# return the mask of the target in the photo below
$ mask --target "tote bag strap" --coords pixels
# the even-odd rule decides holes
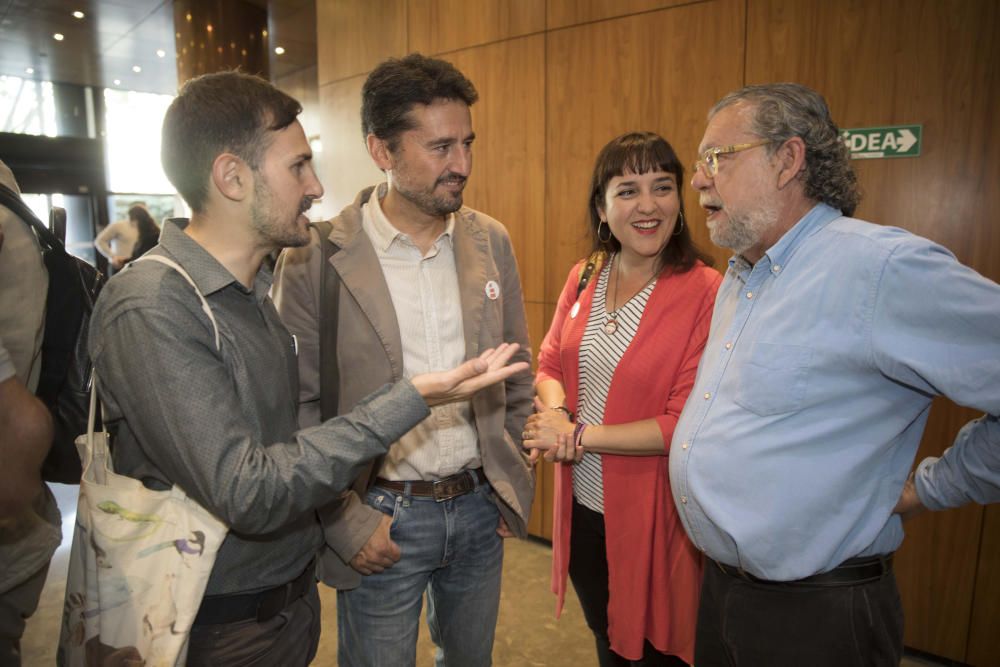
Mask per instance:
[[[206,299],[188,273],[175,261],[165,256],[146,254],[129,264],[144,261],[155,261],[165,265],[173,269],[181,275],[192,287],[198,296],[201,302],[202,309],[210,320],[214,331],[214,336],[216,351],[220,350],[220,333],[212,310]]]

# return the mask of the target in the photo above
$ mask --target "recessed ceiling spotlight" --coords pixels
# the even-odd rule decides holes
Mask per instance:
[[[140,73],[142,70],[142,69],[139,65],[135,65],[132,67],[132,71],[136,73]]]
[[[274,51],[277,55],[281,55],[285,53],[285,51],[284,47],[280,46],[279,46],[274,49]]]
[[[121,84],[121,80],[119,79],[115,79],[114,78],[113,83],[115,86],[119,86]]]
[[[58,32],[53,34],[53,38],[57,41],[63,41],[65,38],[63,34]]]
[[[85,18],[85,13],[81,11],[77,10],[72,12],[72,16],[77,19],[81,19]]]
[[[214,29],[212,24],[207,24],[206,28],[207,32],[211,33]]]
[[[35,70],[31,67],[27,67],[25,70],[26,73],[30,75],[34,74]]]
[[[156,55],[161,58],[164,58],[166,54],[165,50],[161,49],[156,50]]]

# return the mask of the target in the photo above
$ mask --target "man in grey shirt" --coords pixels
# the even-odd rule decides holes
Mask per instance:
[[[313,171],[309,146],[297,118],[301,105],[260,78],[227,71],[188,81],[168,110],[163,125],[162,156],[165,172],[193,211],[191,221],[168,221],[153,254],[166,256],[183,267],[208,302],[218,326],[219,339],[192,286],[176,270],[157,262],[141,262],[108,283],[95,308],[90,346],[110,427],[115,434],[115,468],[155,489],[178,485],[231,529],[218,554],[191,637],[188,665],[242,665],[253,659],[261,664],[306,665],[314,656],[319,634],[319,605],[312,562],[323,540],[314,509],[338,496],[368,459],[385,453],[390,444],[428,415],[428,406],[461,399],[526,367],[522,364],[505,365],[518,346],[501,346],[447,372],[426,374],[381,387],[348,414],[310,428],[298,430],[296,342],[281,323],[267,294],[271,276],[260,264],[271,251],[308,242],[306,211],[323,190]]]

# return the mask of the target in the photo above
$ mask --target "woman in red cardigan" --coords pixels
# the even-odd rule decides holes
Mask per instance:
[[[557,462],[554,505],[553,591],[558,595],[557,614],[561,611],[568,572],[594,635],[601,665],[681,665],[692,661],[702,559],[686,537],[670,496],[667,458],[673,430],[695,378],[698,362],[707,337],[715,296],[721,278],[693,244],[684,218],[681,191],[685,172],[671,146],[658,135],[646,132],[621,135],[602,149],[595,163],[589,205],[589,223],[595,253],[571,270],[540,352],[535,413],[526,425],[525,446]]]

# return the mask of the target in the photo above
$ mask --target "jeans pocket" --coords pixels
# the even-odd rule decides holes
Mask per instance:
[[[384,514],[391,517],[391,522],[390,527],[394,527],[398,520],[403,503],[401,502],[402,498],[383,489],[377,487],[373,487],[367,492],[366,499],[366,503],[370,506]]]
[[[734,402],[760,416],[776,415],[796,411],[803,403],[809,376],[809,368],[813,353],[812,347],[756,342],[749,353],[747,361],[741,369]]]

